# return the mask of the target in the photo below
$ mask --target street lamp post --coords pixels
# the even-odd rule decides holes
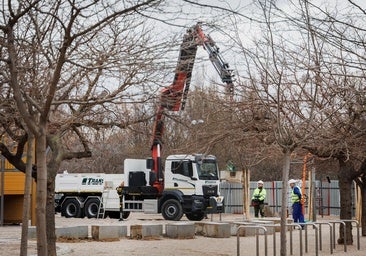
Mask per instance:
[[[195,140],[194,144],[197,151],[198,145],[198,129],[199,128],[195,127],[194,132],[194,136]],[[202,119],[196,119],[198,120],[192,120],[191,123],[193,126],[199,125],[204,123],[204,120]]]

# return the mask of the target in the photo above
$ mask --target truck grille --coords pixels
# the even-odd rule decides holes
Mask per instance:
[[[203,195],[206,196],[217,196],[218,188],[218,186],[216,185],[203,185]]]

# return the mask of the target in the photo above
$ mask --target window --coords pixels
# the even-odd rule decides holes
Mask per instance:
[[[180,161],[178,162],[172,162],[172,166],[171,164],[172,169],[172,173],[176,174],[180,174],[188,177],[192,177],[193,175],[192,163],[189,161]]]
[[[198,167],[199,180],[218,180],[218,175],[216,162],[206,161],[204,162],[202,162]]]

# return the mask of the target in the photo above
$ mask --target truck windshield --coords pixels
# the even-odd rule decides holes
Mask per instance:
[[[201,180],[218,180],[218,174],[216,162],[211,162],[202,161],[201,163],[197,165],[199,178]]]

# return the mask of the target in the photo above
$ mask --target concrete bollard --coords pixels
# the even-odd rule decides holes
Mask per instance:
[[[281,218],[275,217],[271,217],[273,218],[265,218],[266,221],[273,221],[274,224],[280,224],[281,222]],[[287,218],[286,221],[287,224],[291,224],[293,223],[293,219],[291,218]],[[281,227],[280,226],[276,226],[278,227],[275,227],[275,232],[280,232]],[[290,229],[290,228],[291,227],[287,228]]]
[[[163,231],[163,226],[160,224],[145,224],[143,225],[131,225],[130,228],[130,238],[133,239],[143,239],[141,240],[150,239],[157,239],[161,238]]]
[[[181,239],[191,239],[195,237],[195,227],[194,223],[192,223],[186,222],[188,223],[181,222],[177,222],[179,223],[168,224],[167,223],[165,227],[166,231],[166,236],[170,238]]]
[[[231,224],[227,223],[211,222],[196,222],[195,225],[196,235],[201,235],[206,237],[223,238],[229,238],[231,235]]]
[[[91,227],[91,231],[92,239],[97,240],[115,239],[117,240],[121,238],[122,237],[127,237],[127,226],[110,226],[96,225],[92,225]]]
[[[266,220],[253,220],[252,224],[258,225],[260,226],[264,226],[268,225],[270,226],[266,227],[266,231],[267,235],[272,235],[275,231],[275,227],[269,225],[273,225],[274,223],[274,221]],[[264,230],[262,229],[258,229],[257,231],[259,235],[263,235],[264,234]]]
[[[255,236],[256,235],[256,231],[255,229],[247,228],[242,228],[238,231],[238,228],[240,226],[253,226],[254,224],[255,223],[248,221],[244,221],[246,222],[236,222],[232,223],[231,234],[234,236],[247,237],[251,236]],[[240,232],[238,233],[236,232]]]
[[[63,238],[78,239],[87,239],[88,237],[88,226],[76,226],[72,227],[56,227],[55,234],[56,232],[56,237],[57,239],[63,237]]]
[[[71,227],[56,227],[55,230],[55,234],[57,239],[61,238],[74,239],[87,239],[88,237],[88,226],[75,226]],[[28,229],[28,238],[31,239],[36,239],[37,237],[36,231],[36,227],[31,225]]]

